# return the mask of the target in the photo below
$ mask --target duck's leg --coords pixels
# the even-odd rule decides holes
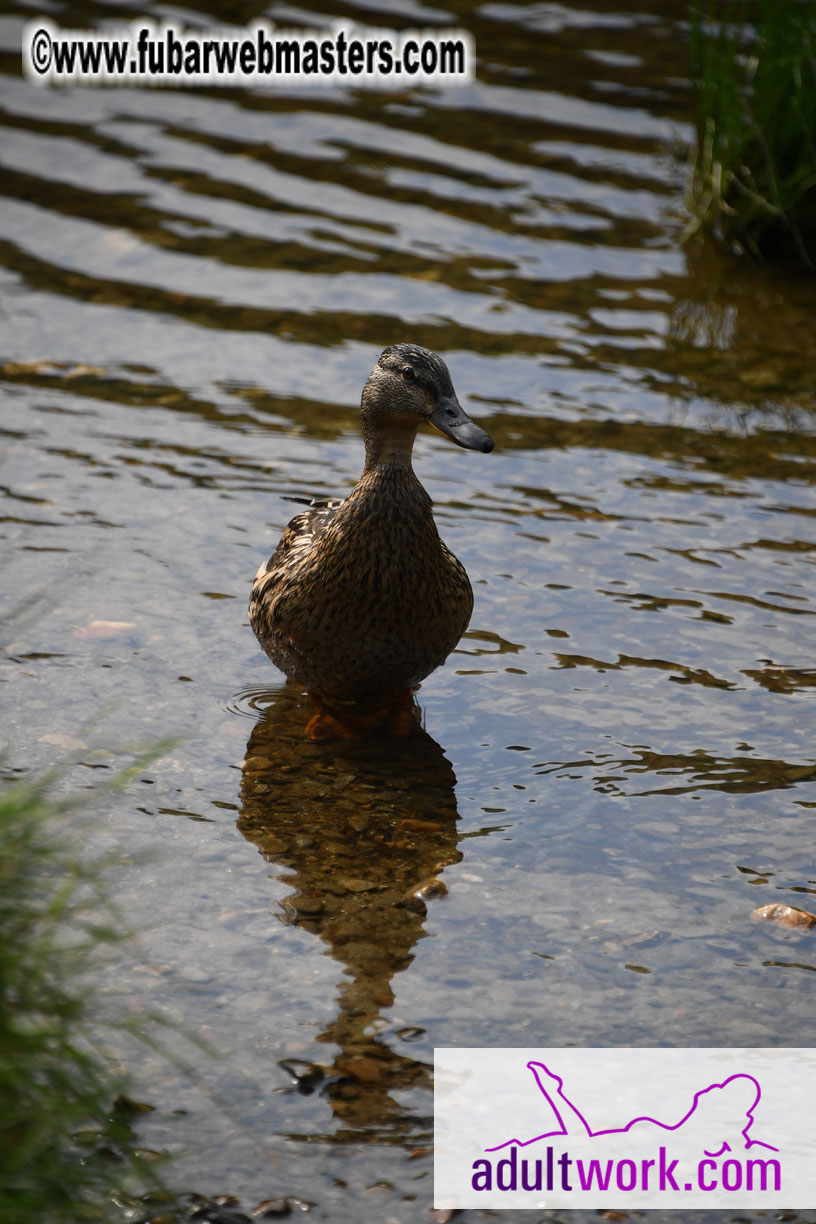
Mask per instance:
[[[404,689],[391,703],[373,711],[361,711],[349,706],[342,709],[332,708],[317,694],[306,690],[317,709],[305,727],[305,735],[315,740],[336,738],[349,739],[360,739],[367,735],[390,734],[397,737],[406,737],[416,732],[421,720],[421,712],[413,697],[413,689]]]
[[[389,726],[393,735],[400,737],[406,737],[414,733],[421,724],[421,712],[420,708],[414,699],[414,693],[410,687],[401,692],[389,712],[390,718]]]
[[[306,736],[312,739],[318,740],[339,738],[344,739],[358,738],[359,732],[348,723],[339,715],[331,710],[317,694],[307,690],[307,694],[316,707],[316,711],[309,720],[305,729]]]

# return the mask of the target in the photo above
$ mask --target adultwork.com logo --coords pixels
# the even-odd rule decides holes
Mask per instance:
[[[562,1050],[537,1051],[505,1050],[435,1050],[435,1204],[441,1207],[589,1207],[630,1205],[640,1207],[755,1206],[816,1207],[816,1141],[813,1128],[816,1093],[816,1061],[811,1050]]]
[[[756,1158],[745,1161],[731,1155],[720,1165],[723,1155],[740,1148],[759,1147],[777,1153],[779,1148],[748,1137],[762,1092],[754,1076],[738,1073],[695,1093],[689,1110],[677,1122],[669,1123],[647,1116],[636,1117],[620,1128],[594,1129],[565,1092],[562,1079],[542,1062],[526,1063],[557,1121],[559,1127],[528,1140],[511,1139],[488,1150],[491,1154],[509,1149],[509,1154],[495,1163],[489,1158],[474,1161],[472,1183],[475,1190],[514,1190],[518,1187],[531,1191],[560,1189],[565,1192],[616,1189],[627,1193],[638,1190],[691,1191],[697,1187],[707,1192],[722,1186],[731,1192],[746,1187],[781,1190],[781,1165],[779,1159]],[[582,1142],[589,1138],[592,1151],[610,1148],[617,1153],[623,1137],[630,1142],[632,1152],[647,1145],[657,1153],[650,1158],[644,1155],[573,1156],[559,1143],[558,1156],[553,1142],[571,1138]],[[692,1145],[701,1152],[691,1181],[679,1171],[681,1157],[669,1158],[682,1139],[684,1149]],[[535,1154],[544,1145],[544,1158]],[[741,1122],[738,1141],[734,1132]],[[704,1145],[713,1142],[714,1151]],[[596,1107],[602,1112],[602,1101]]]

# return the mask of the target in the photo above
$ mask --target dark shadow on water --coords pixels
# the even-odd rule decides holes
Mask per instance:
[[[420,727],[412,737],[314,743],[303,734],[311,710],[294,689],[252,695],[250,704],[264,711],[250,732],[242,774],[238,828],[266,859],[287,869],[282,878],[293,890],[282,902],[282,920],[317,936],[345,970],[337,997],[337,1014],[318,1040],[340,1047],[330,1065],[286,1064],[301,1092],[320,1091],[327,1098],[338,1126],[319,1138],[333,1142],[367,1141],[414,1144],[427,1137],[431,1119],[411,1116],[392,1097],[394,1090],[431,1086],[431,1067],[397,1052],[378,1036],[383,1011],[393,1004],[393,978],[411,964],[430,900],[446,892],[440,876],[446,866],[459,861],[455,775],[440,746]]]

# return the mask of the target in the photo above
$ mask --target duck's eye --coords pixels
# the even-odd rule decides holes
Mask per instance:
[[[415,373],[414,369],[409,365],[405,365],[407,366],[402,367],[401,373],[403,378],[407,381],[412,381],[415,377]]]

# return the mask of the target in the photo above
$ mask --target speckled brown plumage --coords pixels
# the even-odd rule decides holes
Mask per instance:
[[[386,702],[419,682],[444,661],[468,626],[473,604],[472,590],[464,568],[439,537],[431,510],[431,500],[411,468],[411,450],[418,425],[427,420],[463,446],[486,451],[493,448],[489,438],[462,412],[444,362],[435,354],[410,344],[386,348],[363,390],[361,420],[367,460],[361,478],[345,501],[316,504],[290,521],[273,556],[257,572],[250,600],[250,621],[263,649],[284,673],[324,699],[369,704]]]

